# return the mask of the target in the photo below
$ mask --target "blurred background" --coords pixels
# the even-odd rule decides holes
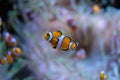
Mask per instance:
[[[108,77],[108,80],[120,80],[120,0],[0,0],[0,10],[1,22],[2,24],[0,28],[1,33],[5,30],[12,34],[17,38],[18,44],[22,51],[22,53],[18,59],[11,64],[0,64],[0,80],[99,80],[99,73],[103,70]],[[43,38],[43,34],[47,32],[57,31],[55,30],[61,30],[63,34],[71,37],[73,41],[79,42],[79,46],[75,50],[63,51],[59,48],[53,49],[49,42],[48,42]],[[0,58],[4,57],[8,50],[5,45],[4,40],[2,40],[2,33],[0,35]]]

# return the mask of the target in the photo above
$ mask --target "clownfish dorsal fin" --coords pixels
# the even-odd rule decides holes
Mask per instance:
[[[52,32],[53,38],[57,38],[61,36],[62,34],[63,33],[59,30],[55,31]]]
[[[72,39],[68,36],[66,36],[69,40],[71,43]]]
[[[60,36],[62,35],[62,31],[60,30],[55,31],[57,32],[61,35]]]

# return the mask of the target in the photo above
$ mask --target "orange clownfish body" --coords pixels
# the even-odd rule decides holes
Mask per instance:
[[[45,33],[43,36],[44,38],[45,39],[50,42],[53,48],[56,48],[56,46],[58,42],[58,36],[59,38],[62,34],[61,31],[57,30],[57,31]]]
[[[94,5],[92,9],[92,12],[95,13],[99,13],[100,11],[100,9],[98,5]]]
[[[0,64],[4,64],[7,63],[11,64],[13,61],[14,60],[18,59],[17,58],[21,53],[21,49],[19,48],[12,48],[8,53],[7,55],[6,53],[6,56],[4,58],[0,59]]]
[[[78,43],[76,42],[71,42],[71,38],[67,36],[62,35],[62,32],[58,30],[57,31],[46,33],[44,35],[44,39],[45,39],[50,42],[54,49],[55,48],[59,47],[59,48],[65,51],[70,49],[74,50],[78,45]],[[54,33],[54,34],[53,35],[53,33]]]
[[[12,35],[7,32],[3,32],[3,40],[5,40],[7,46],[16,46],[17,44],[17,42],[16,38],[12,36]]]
[[[72,42],[70,37],[62,35],[63,36],[59,37],[59,41],[57,45],[59,47],[63,50],[65,51],[70,49],[73,50],[78,46],[78,43],[76,42]]]

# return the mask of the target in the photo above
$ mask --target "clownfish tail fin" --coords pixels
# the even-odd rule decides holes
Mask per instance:
[[[79,44],[76,42],[70,42],[69,46],[69,50],[70,49],[74,50]]]
[[[78,46],[80,44],[77,42],[74,43]]]

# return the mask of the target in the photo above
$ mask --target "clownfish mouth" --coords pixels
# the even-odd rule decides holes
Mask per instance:
[[[43,36],[44,40],[46,38],[46,34],[44,34]]]
[[[50,36],[49,33],[45,33],[43,36],[44,39],[47,40],[48,40]]]
[[[47,34],[45,33],[43,36],[43,38],[47,40],[46,38]]]

